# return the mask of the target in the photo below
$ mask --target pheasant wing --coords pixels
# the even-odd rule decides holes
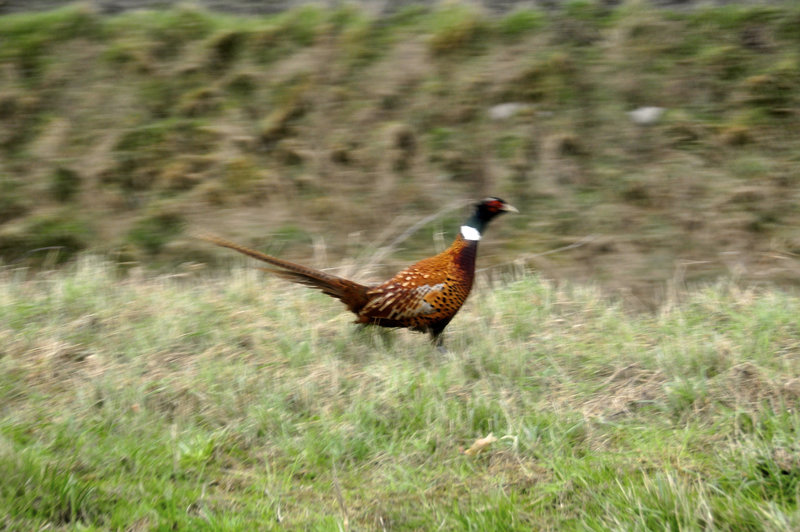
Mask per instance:
[[[424,324],[440,310],[438,302],[442,295],[446,290],[446,273],[441,271],[434,273],[412,267],[399,273],[387,282],[369,290],[367,294],[369,301],[364,307],[360,314],[371,319],[385,320],[395,322],[407,326],[416,326]]]

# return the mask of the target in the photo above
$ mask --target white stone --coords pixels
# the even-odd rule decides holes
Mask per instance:
[[[499,104],[491,107],[488,112],[489,116],[492,120],[504,120],[512,117],[529,106],[525,104],[516,102],[509,102],[507,103]]]
[[[640,107],[632,111],[628,111],[628,115],[633,122],[639,125],[651,125],[659,121],[665,110],[665,108],[653,106],[647,106],[643,107]]]

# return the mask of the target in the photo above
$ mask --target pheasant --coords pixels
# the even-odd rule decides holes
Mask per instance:
[[[395,328],[405,328],[430,334],[435,345],[442,350],[441,334],[466,300],[473,284],[478,243],[487,224],[497,216],[505,212],[519,212],[514,207],[497,197],[488,197],[476,204],[472,213],[449,248],[434,256],[422,260],[403,270],[381,285],[369,286],[265,254],[213,236],[204,235],[200,238],[216,245],[228,248],[270,264],[276,268],[263,268],[287,280],[314,288],[340,300],[358,317],[355,323]]]

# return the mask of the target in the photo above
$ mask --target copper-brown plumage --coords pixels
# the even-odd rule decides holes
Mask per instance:
[[[390,327],[403,327],[431,334],[433,339],[439,344],[441,332],[456,314],[469,295],[474,279],[476,254],[481,231],[490,220],[501,213],[517,210],[501,200],[493,197],[485,199],[476,205],[472,215],[448,249],[432,257],[424,259],[401,271],[384,283],[374,286],[369,286],[268,255],[213,236],[200,237],[216,245],[229,248],[277,267],[264,269],[291,281],[319,289],[325,293],[342,301],[357,317],[357,323]]]

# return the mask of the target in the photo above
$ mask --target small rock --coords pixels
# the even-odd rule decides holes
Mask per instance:
[[[500,104],[491,107],[488,112],[489,116],[492,120],[505,120],[512,117],[522,111],[528,108],[528,105],[516,102],[510,102],[506,103]]]
[[[647,106],[643,107],[640,107],[632,111],[628,111],[628,115],[633,122],[639,125],[651,125],[659,121],[665,110],[665,108],[653,106]]]

